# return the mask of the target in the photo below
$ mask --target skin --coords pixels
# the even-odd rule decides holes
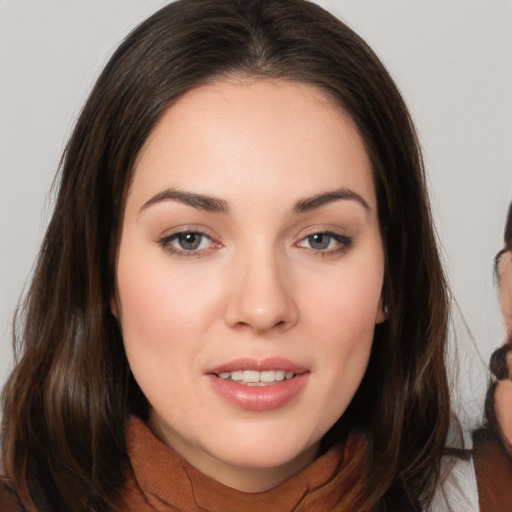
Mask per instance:
[[[512,331],[512,251],[507,251],[500,256],[498,271],[500,285],[499,289],[500,295],[500,304],[505,326],[507,330],[507,332]]]
[[[497,418],[500,425],[501,431],[506,440],[512,445],[512,380],[504,380],[499,382],[496,388],[494,396],[495,401],[496,413]],[[509,368],[512,366],[509,359]]]
[[[384,258],[371,165],[361,137],[348,116],[312,86],[280,81],[231,80],[203,86],[187,93],[166,111],[146,142],[138,160],[126,204],[117,264],[117,294],[112,307],[121,324],[126,351],[133,374],[150,403],[150,429],[162,440],[202,472],[231,487],[252,492],[270,489],[310,464],[316,456],[320,439],[344,412],[362,380],[368,361],[376,322],[385,320],[380,301],[384,272]],[[280,356],[306,369],[305,386],[283,405],[271,410],[251,411],[231,404],[211,387],[211,369],[243,356],[258,360]],[[199,194],[220,200],[223,211],[212,211],[176,198],[176,191]],[[203,232],[198,250],[184,250],[175,232]],[[344,188],[344,196],[324,200],[305,207],[304,199]],[[334,232],[325,248],[311,242],[311,234]]]
[[[512,334],[512,251],[507,251],[501,255],[498,268],[499,280],[499,290],[500,304],[506,330],[508,333]],[[503,434],[510,444],[512,444],[512,380],[505,380],[499,382],[496,388],[494,397],[497,417]],[[509,371],[509,379],[512,379],[512,353],[509,351],[507,359]]]

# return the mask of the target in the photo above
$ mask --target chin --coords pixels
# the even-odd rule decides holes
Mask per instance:
[[[228,437],[225,443],[217,444],[211,449],[210,453],[219,459],[232,466],[256,469],[268,469],[282,467],[290,464],[295,465],[301,469],[313,461],[319,448],[320,439],[311,441],[305,436],[298,436],[294,439],[285,431],[279,428],[277,437],[275,428],[271,434],[261,432],[260,435],[252,435],[248,438],[246,434],[241,438],[234,435]]]

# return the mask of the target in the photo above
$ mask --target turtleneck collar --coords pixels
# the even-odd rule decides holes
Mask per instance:
[[[366,452],[366,443],[361,436],[350,436],[345,444],[331,449],[299,473],[273,488],[263,492],[249,493],[230,488],[203,474],[155,437],[144,422],[136,418],[131,418],[127,427],[127,446],[130,465],[122,494],[123,500],[120,510],[141,512],[154,510],[158,511],[247,512],[310,512],[322,510],[350,512],[360,512],[364,510],[356,505],[361,485],[363,460]]]

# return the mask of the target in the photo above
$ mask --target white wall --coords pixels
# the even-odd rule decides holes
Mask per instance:
[[[486,381],[485,362],[503,337],[492,280],[492,258],[500,247],[506,209],[512,197],[512,2],[508,0],[325,0],[318,2],[345,20],[369,42],[394,76],[409,105],[419,131],[431,184],[433,205],[453,292],[461,313],[455,315],[461,379],[469,426],[478,422]],[[0,0],[0,383],[5,380],[11,363],[10,319],[32,265],[49,216],[48,191],[66,139],[82,104],[103,64],[124,35],[141,20],[166,2],[160,0]]]

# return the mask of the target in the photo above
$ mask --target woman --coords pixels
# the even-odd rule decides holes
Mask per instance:
[[[507,335],[507,342],[492,354],[490,364],[492,379],[487,395],[485,410],[486,426],[474,434],[474,457],[480,506],[482,511],[502,510],[506,512],[512,510],[512,357],[512,212],[512,202],[509,207],[504,236],[504,246],[495,259],[495,269],[499,290],[500,303]]]
[[[512,202],[509,207],[504,236],[504,247],[497,255],[495,261],[495,270],[498,282],[500,303],[507,339],[506,343],[494,353],[491,359],[491,369],[498,382],[495,397],[499,422],[501,429],[503,442],[508,445],[508,452],[512,454],[512,418],[510,414],[511,409],[510,404],[512,372],[512,251]]]
[[[21,357],[4,390],[2,447],[5,472],[27,510],[422,510],[429,505],[435,486],[450,416],[444,359],[448,311],[445,281],[435,241],[417,139],[404,102],[386,70],[366,44],[345,25],[314,4],[300,0],[185,0],[167,5],[130,34],[105,67],[83,110],[63,158],[57,201],[22,314],[24,326],[18,338]]]
[[[510,380],[512,380],[512,281],[512,202],[509,207],[504,234],[504,246],[497,254],[495,260],[495,273],[497,280],[499,292],[499,299],[506,335],[506,341],[503,346],[496,350],[491,357],[490,367],[493,375],[493,384],[489,390],[486,411],[490,429],[497,433],[505,450],[512,454],[512,418],[510,414]]]

